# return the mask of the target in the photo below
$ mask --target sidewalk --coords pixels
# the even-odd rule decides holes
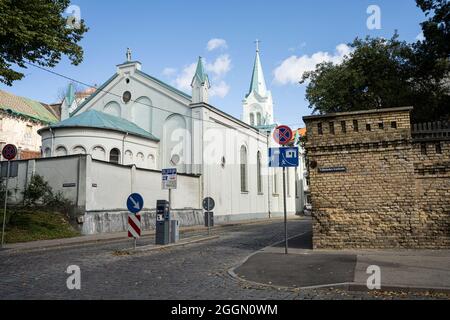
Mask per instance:
[[[3,248],[0,252],[4,250],[19,251],[37,250],[54,248],[75,246],[79,245],[88,244],[125,241],[129,238],[127,232],[119,232],[115,233],[110,233],[100,234],[81,236],[70,238],[37,241],[11,244],[5,244]],[[232,222],[221,224],[211,228],[211,231],[217,231],[229,227],[252,224],[265,223],[281,220],[283,219],[279,217],[275,217],[277,218],[254,220],[245,220]],[[199,225],[199,226],[180,227],[180,234],[192,232],[207,232],[207,228]],[[141,238],[151,237],[155,235],[155,230],[143,231]],[[299,217],[295,217],[294,219],[299,219]]]
[[[289,255],[284,255],[284,242],[273,245],[255,253],[249,257],[240,265],[229,271],[232,275],[246,281],[278,287],[299,288],[337,287],[344,286],[352,290],[367,290],[366,282],[370,274],[366,273],[368,266],[373,265],[379,266],[381,270],[381,290],[429,290],[450,293],[450,250],[341,250],[311,250],[311,232],[301,235],[297,236],[289,240]]]

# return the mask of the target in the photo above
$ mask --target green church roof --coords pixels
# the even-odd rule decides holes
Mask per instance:
[[[94,110],[89,110],[80,114],[69,118],[53,125],[49,126],[49,128],[69,128],[74,127],[95,128],[113,130],[131,134],[147,138],[156,141],[160,141],[155,136],[131,122],[127,120],[101,112]]]
[[[198,79],[201,84],[208,82],[209,85],[209,79],[207,74],[206,74],[202,59],[200,56],[198,59],[198,61],[195,74],[194,75],[192,82],[196,79]]]
[[[261,63],[259,54],[259,50],[257,50],[253,69],[251,82],[248,94],[245,96],[247,97],[253,92],[257,93],[261,96],[265,96],[267,90],[264,76]]]

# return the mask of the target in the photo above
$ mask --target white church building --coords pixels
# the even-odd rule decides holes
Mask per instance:
[[[161,187],[161,168],[178,168],[178,188],[172,191],[172,214],[184,225],[203,224],[202,199],[211,196],[216,202],[214,213],[216,223],[279,216],[283,214],[282,169],[268,168],[268,148],[275,145],[271,134],[275,127],[272,97],[266,86],[258,47],[250,87],[244,98],[242,120],[236,118],[209,103],[208,96],[210,81],[200,57],[191,85],[192,95],[187,94],[142,71],[141,62],[131,60],[131,53],[128,49],[126,62],[118,65],[114,74],[90,96],[79,105],[73,95],[73,89],[69,88],[62,105],[62,121],[41,129],[43,158],[20,163],[17,175],[10,184],[14,190],[10,200],[20,202],[20,192],[33,174],[42,174],[55,190],[60,191],[76,205],[75,216],[83,233],[88,234],[126,230],[126,199],[131,192],[139,192],[144,196],[143,224],[147,228],[154,226],[155,207],[157,199],[168,199],[168,192]],[[297,201],[297,177],[304,175],[290,167],[287,176],[287,210],[289,214],[303,212],[303,205]]]

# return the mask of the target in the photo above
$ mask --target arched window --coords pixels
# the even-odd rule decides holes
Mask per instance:
[[[126,150],[128,151],[125,151],[123,164],[126,165],[130,165],[134,163],[133,158],[133,154],[131,150]]]
[[[139,167],[143,168],[145,165],[145,158],[143,153],[139,152],[138,152],[136,156],[136,166]]]
[[[67,154],[67,150],[64,146],[60,146],[56,148],[56,155],[57,157],[62,156],[66,156]]]
[[[262,179],[261,156],[261,152],[258,151],[257,156],[257,189],[260,194],[264,191],[261,190],[263,189],[262,184]]]
[[[119,149],[115,148],[110,151],[109,161],[112,163],[119,164],[120,157],[120,153]]]
[[[119,117],[121,116],[121,108],[120,106],[117,102],[113,101],[112,101],[105,105],[104,109],[103,107],[103,112],[114,116]]]
[[[259,111],[257,114],[257,126],[260,126],[262,123],[261,113]]]
[[[47,158],[47,157],[51,157],[51,150],[48,146],[46,149],[45,147],[44,153],[44,157]]]
[[[255,124],[255,118],[253,113],[250,113],[250,125],[254,126]]]
[[[241,146],[240,155],[240,166],[241,184],[241,192],[248,192],[247,173],[247,150],[245,146]]]
[[[105,149],[101,146],[95,146],[92,150],[92,158],[98,160],[105,161],[105,158],[106,154]]]
[[[86,154],[86,149],[82,146],[76,146],[72,149],[72,153],[75,154]]]

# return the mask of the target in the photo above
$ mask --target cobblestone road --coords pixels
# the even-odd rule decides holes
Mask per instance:
[[[116,255],[114,251],[130,246],[129,242],[90,245],[80,247],[23,253],[0,252],[0,299],[226,299],[323,299],[340,298],[347,299],[386,298],[365,293],[349,293],[339,290],[314,290],[300,291],[280,290],[273,288],[250,286],[235,279],[228,275],[227,271],[255,251],[281,240],[283,236],[283,222],[279,220],[272,222],[225,228],[217,240],[168,249],[127,256]],[[81,290],[67,290],[66,281],[68,276],[65,272],[69,265],[78,265],[81,269]],[[296,220],[289,221],[289,234],[293,236],[310,230],[310,220]]]

